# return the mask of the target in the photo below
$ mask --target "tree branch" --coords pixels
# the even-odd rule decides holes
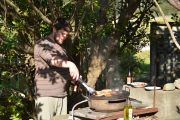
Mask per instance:
[[[180,50],[180,46],[175,37],[172,30],[170,25],[167,20],[161,8],[156,0],[154,0],[154,1],[160,12],[167,27],[169,31],[173,41],[178,49]]]
[[[118,26],[117,27],[123,28],[123,26],[126,26],[128,22],[132,17],[133,14],[137,9],[140,4],[141,1],[139,0],[140,1],[134,0],[130,0],[126,2],[128,3],[127,4],[128,6],[123,8],[123,11],[120,13],[122,13],[118,19],[118,25],[117,23]]]
[[[33,9],[43,20],[44,21],[49,24],[52,24],[52,21],[47,18],[37,7],[33,4],[31,0],[28,0],[28,2]]]
[[[180,10],[180,0],[168,0],[168,1],[172,6],[178,10]]]
[[[5,0],[7,4],[14,8],[14,9],[18,15],[22,15],[21,14],[20,8],[16,6],[13,2],[9,0]]]
[[[52,24],[52,21],[50,20],[44,15],[43,14],[32,2],[31,0],[28,0],[28,2],[33,9],[43,20],[44,21],[49,24]],[[14,9],[18,15],[21,15],[21,11],[19,7],[14,4],[11,0],[5,0],[7,4],[14,8]]]

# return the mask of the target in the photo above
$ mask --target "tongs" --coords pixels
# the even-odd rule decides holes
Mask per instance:
[[[89,86],[82,80],[82,76],[80,75],[79,79],[77,81],[81,83],[86,89],[90,94],[92,94],[96,93],[96,90],[93,88]]]

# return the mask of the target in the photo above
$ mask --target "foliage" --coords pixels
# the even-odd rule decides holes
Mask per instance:
[[[138,77],[140,77],[144,75],[145,75],[145,79],[148,80],[149,79],[150,71],[150,51],[149,50],[145,51],[141,51],[134,55],[138,58],[136,59],[141,59],[139,70],[136,72],[136,76],[138,80]],[[142,80],[144,79],[142,78],[141,78]]]
[[[134,55],[138,58],[143,59],[144,63],[146,64],[150,64],[150,50],[143,50],[145,51],[140,51],[136,54]],[[150,47],[149,45],[148,47]]]
[[[117,0],[109,0],[105,1],[99,0],[81,0],[77,1],[67,0],[2,0],[0,3],[0,46],[1,44],[0,53],[0,80],[1,78],[0,84],[8,88],[16,88],[25,94],[27,98],[31,100],[33,97],[33,88],[34,84],[33,80],[34,76],[33,53],[33,48],[35,41],[45,36],[49,33],[51,25],[56,18],[62,16],[68,19],[73,29],[70,41],[69,39],[68,44],[72,43],[74,46],[67,49],[72,52],[73,57],[77,57],[80,56],[80,61],[76,64],[80,64],[81,72],[85,77],[89,72],[89,68],[94,67],[92,66],[94,56],[101,60],[95,65],[98,66],[106,63],[112,53],[119,56],[119,59],[123,68],[130,68],[138,69],[141,61],[132,56],[148,43],[148,38],[146,34],[150,19],[154,17],[153,2],[148,0],[135,1]],[[17,114],[12,110],[17,109],[15,105],[14,108],[11,107],[10,113],[20,119],[21,113]],[[100,71],[101,75],[102,70],[95,68],[94,72]],[[10,99],[16,98],[17,96],[13,95]],[[20,99],[19,103],[23,103]]]
[[[9,28],[1,27],[1,33],[3,33],[3,36],[4,40],[0,42],[1,47],[0,50],[1,55],[0,62],[0,67],[1,65],[0,72],[0,79],[1,77],[0,85],[4,88],[0,88],[1,92],[0,98],[1,96],[2,100],[0,103],[1,107],[1,109],[0,118],[7,119],[17,120],[21,120],[25,115],[28,111],[27,109],[27,105],[22,97],[17,94],[14,89],[18,89],[16,90],[20,91],[26,95],[27,99],[31,100],[33,93],[32,95],[33,80],[32,82],[33,76],[33,66],[31,66],[27,60],[28,54],[22,53],[22,51],[19,51],[20,44],[21,40],[18,40],[17,34],[18,34],[16,27],[17,23],[13,23],[13,25],[8,27]]]
[[[125,79],[127,75],[129,70],[131,71],[133,75],[136,75],[137,73],[140,69],[140,65],[143,61],[143,59],[137,57],[129,51],[125,51],[127,52],[120,58],[120,66],[122,67],[120,73],[122,73],[124,75]]]
[[[5,119],[16,120],[21,120],[25,118],[27,119],[29,115],[28,114],[30,113],[27,113],[28,109],[27,107],[29,102],[28,103],[26,99],[25,99],[23,94],[19,92],[12,90],[14,89],[0,88],[1,93],[0,95],[1,99],[0,104],[0,119],[5,120]]]
[[[120,60],[120,65],[121,67],[120,72],[122,75],[123,79],[126,79],[129,69],[130,70],[134,78],[134,81],[138,81],[147,82],[150,78],[150,51],[142,51],[140,52],[139,52],[135,54],[129,53],[127,51],[125,55],[124,53],[124,55]]]

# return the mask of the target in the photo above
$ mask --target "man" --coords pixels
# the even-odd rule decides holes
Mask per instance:
[[[35,45],[34,51],[35,67],[36,68],[35,73],[35,82],[36,88],[35,86],[36,96],[35,103],[38,120],[51,120],[52,117],[58,115],[62,115],[67,114],[67,99],[66,84],[68,79],[77,80],[79,77],[79,71],[75,64],[73,62],[69,61],[65,49],[62,48],[62,44],[66,39],[67,38],[70,31],[70,28],[67,22],[62,18],[58,18],[53,25],[52,32],[50,35],[45,38],[38,41]]]

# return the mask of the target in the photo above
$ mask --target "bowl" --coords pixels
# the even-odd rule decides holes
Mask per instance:
[[[147,86],[147,83],[143,82],[132,82],[131,84],[133,87],[140,88]]]
[[[154,86],[146,86],[145,89],[146,90],[150,91],[155,90],[160,90],[161,88],[162,87]]]

